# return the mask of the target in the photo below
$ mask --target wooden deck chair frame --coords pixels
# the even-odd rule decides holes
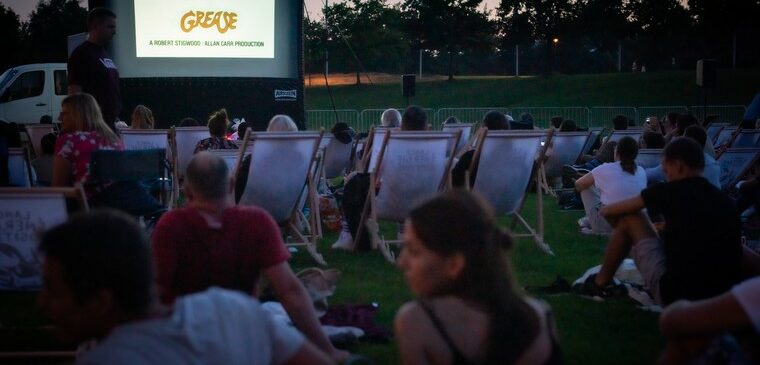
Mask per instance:
[[[721,130],[726,127],[730,126],[730,123],[711,123],[706,129],[706,133],[708,138],[710,139],[712,143],[716,143],[717,139],[720,134]]]
[[[28,196],[51,195],[57,195],[61,194],[66,198],[75,199],[79,205],[80,210],[85,212],[89,210],[88,202],[84,190],[78,182],[74,187],[52,187],[30,188],[4,187],[0,188],[0,195],[14,195],[20,197]],[[5,359],[30,359],[75,358],[76,352],[72,351],[27,351],[17,352],[0,352],[0,360]]]
[[[594,144],[599,137],[603,134],[605,129],[602,127],[593,127],[588,130],[590,136],[587,142],[585,146],[584,144],[583,150],[581,156],[589,154],[592,152],[591,150]]]
[[[459,137],[459,141],[454,151],[454,155],[459,155],[463,150],[467,149],[468,144],[467,143],[472,140],[474,134],[473,131],[475,127],[476,123],[458,123],[454,124],[446,124],[441,126],[441,130],[446,132],[447,131],[451,132],[452,131],[461,130],[463,135]],[[464,132],[467,131],[467,133]]]
[[[395,263],[395,256],[390,248],[390,244],[398,244],[402,242],[401,240],[386,240],[378,234],[379,231],[376,204],[377,192],[377,179],[382,176],[383,162],[386,155],[388,143],[392,135],[396,138],[407,139],[421,138],[428,136],[447,136],[449,139],[453,137],[455,140],[453,145],[446,145],[451,151],[447,151],[445,167],[442,175],[438,184],[438,191],[442,191],[448,185],[450,172],[453,161],[453,153],[461,137],[462,131],[449,132],[437,131],[404,131],[387,129],[385,132],[377,161],[377,168],[370,172],[370,185],[357,232],[357,237],[361,237],[366,225],[371,225],[370,229],[370,239],[372,243],[372,248],[380,251],[383,256],[391,263]]]
[[[716,161],[722,153],[729,149],[737,135],[741,132],[742,128],[738,127],[726,126],[721,130],[716,139],[714,146],[716,149]],[[721,136],[722,136],[727,132],[730,134],[726,138],[722,144],[718,145],[721,140]]]
[[[377,166],[371,166],[372,160],[373,152],[379,152],[379,149],[383,146],[377,146],[376,142],[380,141],[380,142],[384,141],[385,132],[389,130],[401,130],[396,127],[382,127],[372,126],[369,133],[363,148],[360,164],[357,170],[363,172],[371,172],[372,168]],[[378,147],[376,151],[372,150]],[[376,134],[378,139],[376,139]]]
[[[638,166],[645,168],[650,168],[658,166],[660,162],[662,155],[663,149],[639,149],[637,157],[635,161]],[[650,163],[650,161],[654,161],[656,158],[656,163]]]
[[[626,130],[612,130],[609,135],[605,138],[605,142],[609,142],[612,141],[613,136],[621,136],[614,141],[617,141],[622,138],[627,136],[634,138],[638,142],[645,131],[642,129],[628,129]]]
[[[32,147],[31,152],[33,152],[35,157],[39,157],[42,155],[41,142],[41,138],[50,133],[54,133],[54,126],[51,124],[34,124],[32,125],[25,125],[25,132],[29,139],[30,143]]]
[[[34,184],[32,169],[30,158],[30,152],[28,147],[23,147],[19,148],[8,148],[9,178],[10,179],[11,172],[10,169],[10,160],[12,156],[21,156],[23,165],[24,173],[23,172],[24,178],[28,184],[27,186],[18,186],[21,187],[32,187]]]
[[[725,191],[730,191],[742,178],[748,174],[751,169],[760,159],[760,148],[739,148],[735,149],[729,149],[725,150],[721,157],[724,157],[724,155],[734,153],[745,153],[749,152],[754,153],[754,157],[741,169],[739,174],[726,184],[724,187],[721,182],[721,189]],[[715,160],[720,164],[720,158]],[[721,175],[723,170],[721,165]]]
[[[579,132],[555,132],[553,135],[552,142],[556,142],[558,137],[576,137],[585,136],[584,142],[575,158],[568,164],[574,164],[583,154],[584,149],[592,135],[592,131],[583,131]],[[553,188],[549,184],[546,168],[549,161],[553,156],[548,156],[544,162],[542,172],[540,176],[541,180],[541,185],[545,192],[556,198],[557,194]],[[565,164],[558,162],[560,165],[560,169]],[[548,143],[545,143],[548,152]]]
[[[739,148],[755,148],[759,147],[760,137],[760,130],[756,129],[742,129],[738,132],[737,132],[731,141],[730,148],[734,149]],[[753,142],[751,146],[745,146],[737,145],[737,141],[738,143],[744,136],[750,136],[753,138]]]
[[[554,255],[549,245],[545,242],[544,237],[543,197],[540,178],[543,173],[543,165],[547,149],[553,137],[555,130],[550,128],[546,132],[540,131],[492,131],[491,134],[498,134],[506,136],[513,135],[517,136],[524,135],[531,135],[538,136],[545,135],[545,141],[544,145],[539,147],[532,166],[529,180],[518,207],[513,214],[513,219],[510,226],[512,230],[519,224],[529,232],[527,233],[518,234],[512,233],[512,237],[528,237],[533,239],[539,249],[550,255]],[[530,189],[531,181],[535,183],[536,195],[536,229],[521,215],[526,201],[526,194]],[[478,145],[476,149],[471,163],[468,169],[465,173],[465,185],[468,190],[474,190],[469,184],[470,178],[476,166],[478,166],[484,142],[490,132],[486,128],[479,137]]]
[[[310,208],[312,212],[319,209],[318,203],[315,206],[316,198],[316,183],[312,172],[315,162],[315,158],[325,129],[322,129],[318,132],[265,132],[253,133],[249,128],[246,132],[239,154],[237,165],[235,169],[235,175],[236,177],[241,167],[243,157],[248,151],[249,144],[255,144],[258,138],[287,138],[288,136],[303,135],[316,135],[316,142],[311,153],[306,176],[307,192],[307,201],[311,204]],[[297,199],[289,218],[284,222],[277,222],[298,241],[286,243],[286,246],[304,246],[307,251],[318,264],[323,265],[327,265],[324,259],[317,249],[317,230],[318,218],[316,214],[310,214],[308,221],[309,223],[309,234],[305,235],[301,232],[295,224],[298,214],[298,202]],[[251,183],[250,174],[254,167],[254,150],[251,151],[251,164],[248,182]]]

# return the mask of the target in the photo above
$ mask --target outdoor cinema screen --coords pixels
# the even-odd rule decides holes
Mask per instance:
[[[298,78],[298,52],[300,12],[301,1],[287,0],[113,0],[101,2],[117,14],[117,31],[110,50],[122,78],[167,77],[239,77]]]

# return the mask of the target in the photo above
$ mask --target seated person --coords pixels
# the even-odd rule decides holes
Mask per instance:
[[[558,131],[561,132],[576,132],[578,129],[575,121],[570,119],[565,119],[560,126]]]
[[[400,127],[402,117],[400,112],[394,108],[390,108],[385,110],[382,114],[380,120],[381,118],[381,126],[386,127],[395,128]]]
[[[720,178],[721,171],[720,164],[711,156],[706,152],[704,152],[704,159],[705,162],[702,174],[709,182],[719,189],[721,189]],[[691,125],[684,130],[684,137],[692,139],[702,146],[704,151],[704,146],[707,140],[708,140],[706,132],[703,128],[697,125]],[[647,178],[648,184],[663,182],[666,180],[662,164],[646,169]]]
[[[42,268],[44,284],[38,298],[39,307],[50,316],[64,341],[74,343],[95,339],[98,343],[95,348],[79,356],[76,364],[240,364],[330,364],[330,359],[294,329],[275,322],[254,299],[236,292],[215,288],[177,300],[171,308],[159,304],[153,290],[153,270],[149,245],[142,230],[135,220],[117,211],[102,210],[75,215],[68,221],[47,231],[42,237],[40,247],[44,260]]]
[[[565,119],[561,116],[553,116],[550,121],[551,126],[556,130],[559,130],[564,120]]]
[[[453,187],[465,187],[465,173],[470,167],[475,150],[471,149],[462,154],[457,162],[451,172],[452,184]],[[493,110],[486,113],[481,124],[490,130],[505,130],[509,129],[510,125],[505,115],[498,111]],[[470,188],[474,183],[477,170],[477,165],[473,170],[473,172],[469,179]]]
[[[741,279],[740,265],[742,257],[741,230],[738,212],[732,200],[701,176],[704,165],[704,154],[698,143],[689,138],[681,137],[673,140],[663,151],[663,167],[668,183],[654,185],[642,191],[640,195],[602,208],[600,212],[614,228],[604,255],[599,273],[588,278],[584,284],[584,291],[590,295],[605,296],[609,294],[608,287],[621,263],[630,254],[657,304],[666,305],[681,299],[697,300],[717,295],[728,290]],[[664,218],[664,229],[658,234],[643,211],[645,207],[653,217],[661,214]]]
[[[293,273],[287,261],[291,257],[284,244],[277,224],[265,210],[251,206],[236,205],[232,198],[233,183],[226,164],[222,158],[206,152],[202,152],[193,156],[186,169],[185,194],[188,202],[185,207],[172,210],[163,215],[155,227],[152,238],[153,254],[156,262],[157,282],[163,303],[171,303],[176,297],[203,291],[213,286],[236,290],[254,296],[258,294],[258,281],[261,274],[267,279],[295,325],[315,344],[338,360],[346,356],[345,352],[336,350],[322,331],[306,289]]]
[[[760,277],[756,276],[736,285],[729,291],[715,297],[694,301],[680,300],[667,307],[660,317],[660,330],[667,340],[667,346],[660,359],[660,363],[671,364],[693,363],[694,359],[704,353],[705,349],[717,338],[726,334],[734,334],[740,342],[750,341],[749,350],[760,335]],[[753,351],[746,352],[744,356],[751,362],[756,363],[760,362],[760,355],[756,346]]]
[[[37,176],[37,185],[44,186],[50,186],[52,182],[53,174],[54,153],[57,136],[55,134],[49,133],[42,137],[41,144],[42,154],[32,161],[31,164]]]
[[[152,111],[144,105],[137,105],[133,111],[130,124],[131,129],[154,129],[155,120]]]
[[[509,127],[504,129],[525,130],[530,130],[534,129],[534,120],[533,116],[529,113],[526,112],[521,114],[518,121],[509,121]]]
[[[636,165],[635,160],[638,154],[638,146],[634,139],[626,136],[620,139],[615,149],[614,156],[615,162],[603,164],[595,168],[575,182],[575,189],[580,192],[586,214],[588,224],[583,232],[597,234],[610,234],[613,228],[599,214],[600,208],[638,195],[647,185],[646,174],[643,168]]]
[[[612,119],[613,127],[614,130],[627,130],[629,125],[629,122],[628,118],[622,115],[617,115]]]
[[[639,142],[640,149],[663,149],[666,143],[664,136],[660,133],[648,130],[643,133]]]
[[[405,223],[404,244],[397,263],[417,300],[407,303],[400,308],[395,317],[394,326],[402,363],[407,365],[418,364],[558,364],[562,361],[549,306],[544,302],[525,296],[514,281],[505,250],[514,245],[511,237],[498,226],[493,215],[483,202],[471,193],[461,190],[454,190],[442,194],[414,208]]]
[[[229,124],[227,113],[225,109],[221,109],[214,112],[209,116],[208,126],[210,137],[202,140],[198,142],[194,150],[194,153],[214,149],[238,149],[237,145],[234,142],[227,140],[225,134]]]
[[[268,125],[267,130],[269,132],[293,132],[298,131],[298,128],[294,121],[288,115],[280,114],[272,117]]]

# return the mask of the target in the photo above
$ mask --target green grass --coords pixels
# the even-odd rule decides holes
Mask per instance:
[[[579,75],[555,75],[550,77],[460,78],[451,82],[443,81],[417,82],[417,95],[412,102],[430,108],[455,107],[505,107],[526,106],[530,107],[607,106],[634,106],[702,105],[702,92],[695,84],[695,71],[670,71],[663,72]],[[336,109],[366,109],[405,105],[399,83],[388,84],[335,86],[331,87]],[[708,105],[748,104],[760,86],[760,69],[741,69],[737,70],[719,70],[718,88],[708,93]],[[326,86],[306,87],[305,96],[305,109],[332,109]]]

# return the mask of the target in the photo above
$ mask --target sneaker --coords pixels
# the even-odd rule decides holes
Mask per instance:
[[[338,239],[331,247],[333,249],[339,249],[353,251],[354,249],[354,244],[353,239],[350,233],[346,231],[342,230]]]
[[[586,227],[584,226],[580,228],[580,233],[586,235],[595,235],[595,233],[591,227]]]
[[[587,216],[580,218],[577,222],[579,226],[579,227],[584,228],[584,227],[591,228],[591,226],[589,220]]]
[[[627,289],[624,285],[611,283],[601,287],[595,283],[596,274],[592,274],[585,280],[583,284],[575,285],[574,290],[579,294],[594,297],[603,298],[609,298],[627,296]]]

